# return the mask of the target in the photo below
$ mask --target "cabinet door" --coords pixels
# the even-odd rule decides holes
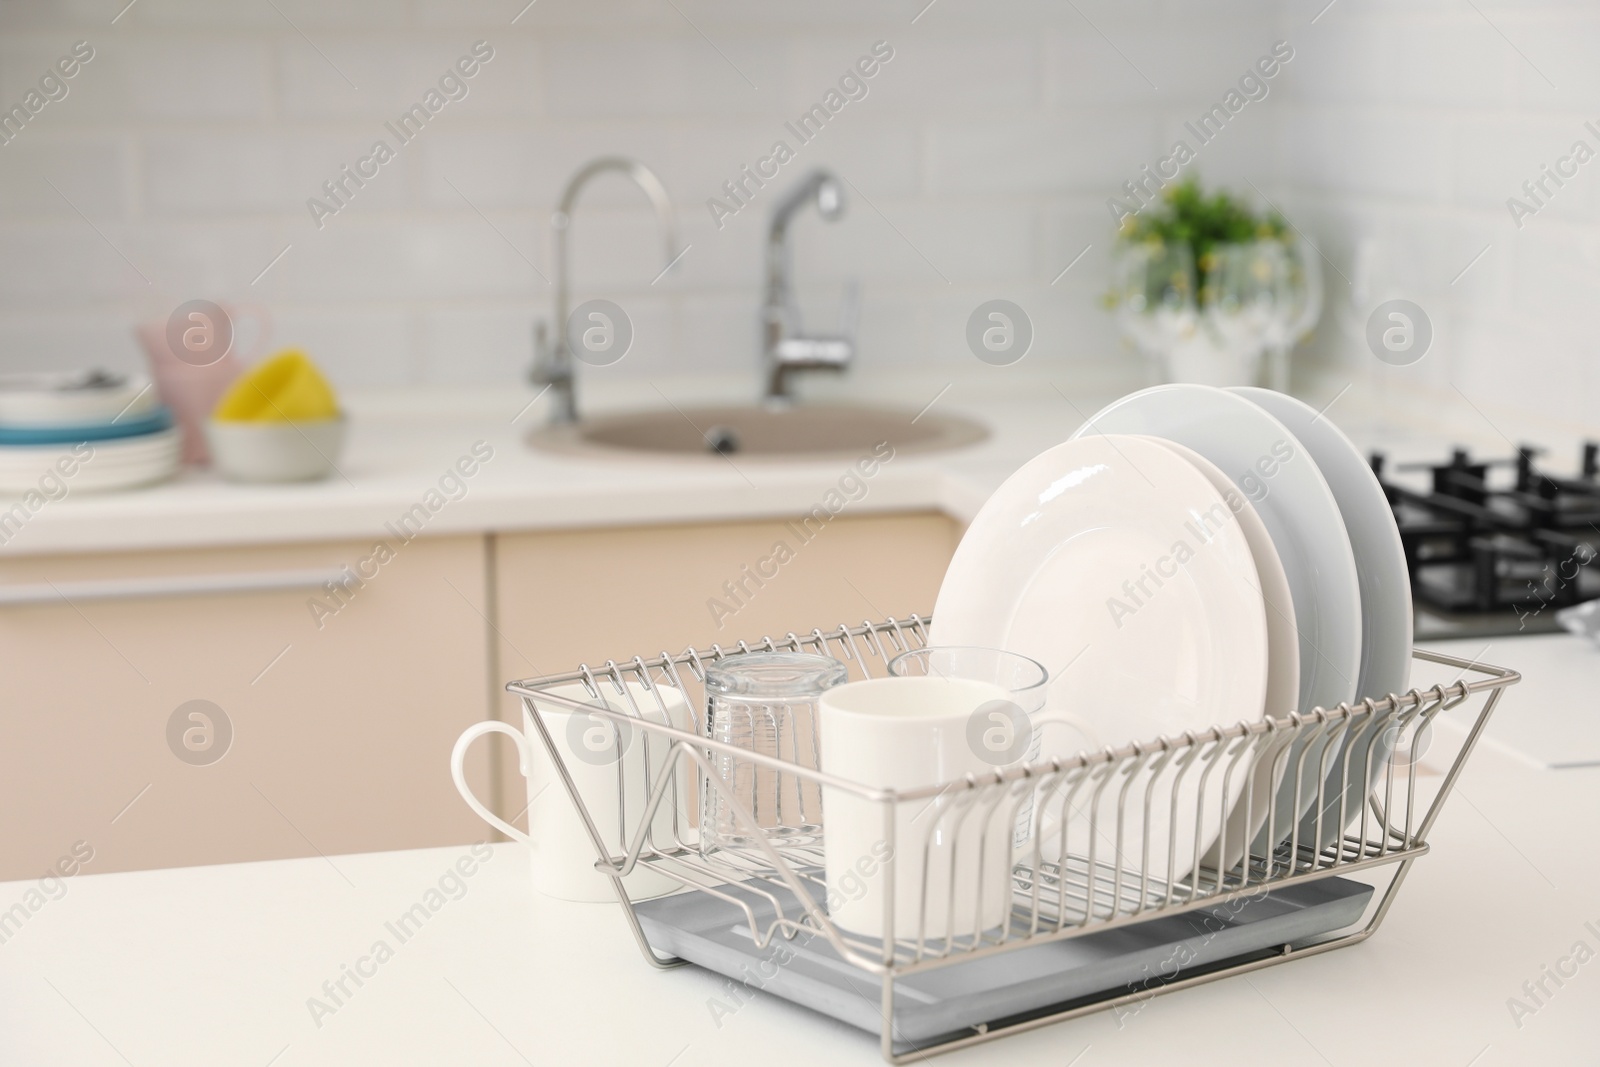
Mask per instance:
[[[569,672],[580,663],[704,646],[858,622],[929,613],[961,531],[954,521],[936,512],[834,518],[824,526],[784,520],[500,535],[495,540],[497,667],[506,680]],[[527,803],[514,767],[503,752],[497,767],[499,811],[516,814]],[[520,724],[519,704],[504,693],[501,717]]]
[[[459,843],[483,837],[487,831],[457,798],[447,761],[456,734],[489,711],[487,621],[476,606],[484,602],[485,558],[482,537],[415,539],[379,562],[370,542],[3,559],[0,571],[0,879],[36,877],[81,840],[94,850],[89,872],[320,855]],[[358,574],[335,593],[318,584],[347,564]],[[472,775],[486,785],[487,756]]]

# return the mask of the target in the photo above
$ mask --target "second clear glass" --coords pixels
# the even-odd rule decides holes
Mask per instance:
[[[706,667],[707,736],[713,740],[813,769],[818,767],[816,698],[825,690],[848,680],[848,667],[831,657],[804,653],[758,653],[732,655]],[[759,839],[736,813],[736,804],[753,816],[761,837],[775,845],[806,846],[821,842],[821,798],[816,784],[741,756],[717,751],[710,753],[712,768],[702,787],[700,842],[703,854],[722,848],[749,848]]]
[[[1050,681],[1048,670],[1029,657],[1007,651],[978,646],[951,645],[912,650],[897,656],[888,666],[890,675],[904,677],[930,676],[982,682],[1004,692],[1011,708],[978,708],[981,718],[968,742],[997,768],[1039,758],[1041,717]],[[1019,845],[1029,838],[1033,806],[1031,793],[1019,808],[1014,830],[1014,842]]]

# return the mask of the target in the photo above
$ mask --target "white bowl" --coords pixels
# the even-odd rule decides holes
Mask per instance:
[[[159,400],[147,377],[110,374],[95,378],[97,371],[15,373],[0,375],[0,423],[16,428],[72,426],[111,422],[120,418],[135,418],[149,413]]]
[[[319,479],[333,471],[340,457],[347,429],[347,420],[342,417],[327,420],[258,422],[209,420],[205,426],[214,468],[229,480],[244,482],[289,482]]]

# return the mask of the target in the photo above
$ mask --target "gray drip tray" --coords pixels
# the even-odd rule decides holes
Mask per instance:
[[[945,966],[898,979],[895,987],[894,1038],[900,1051],[945,1040],[981,1025],[995,1026],[1084,1002],[1156,988],[1163,983],[1329,934],[1360,920],[1373,887],[1347,879],[1329,877],[1210,909],[1202,909]],[[757,949],[742,910],[704,893],[690,892],[637,903],[637,914],[650,945],[732,979],[744,988],[731,992],[739,1001],[764,991],[878,1035],[881,1030],[880,979],[845,962],[823,936],[802,934]],[[774,920],[776,911],[768,898],[736,884],[718,888],[749,903],[762,931]],[[802,913],[791,892],[764,882],[760,886],[781,901],[791,919]]]

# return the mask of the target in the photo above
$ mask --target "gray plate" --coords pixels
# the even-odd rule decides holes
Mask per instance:
[[[1088,1000],[1152,989],[1173,979],[1338,930],[1359,921],[1373,890],[1367,885],[1342,878],[1327,878],[1243,901],[1021,949],[914,974],[896,982],[894,1028],[897,1048],[904,1049],[953,1037],[980,1024],[996,1025]],[[635,908],[650,945],[739,982],[744,987],[721,997],[730,1012],[760,989],[878,1035],[881,1030],[879,979],[844,962],[823,937],[802,935],[757,949],[741,911],[704,893],[690,892],[638,903]],[[763,931],[774,918],[774,906],[763,896],[734,885],[720,888],[750,904]],[[791,892],[762,883],[793,917],[801,913]]]

